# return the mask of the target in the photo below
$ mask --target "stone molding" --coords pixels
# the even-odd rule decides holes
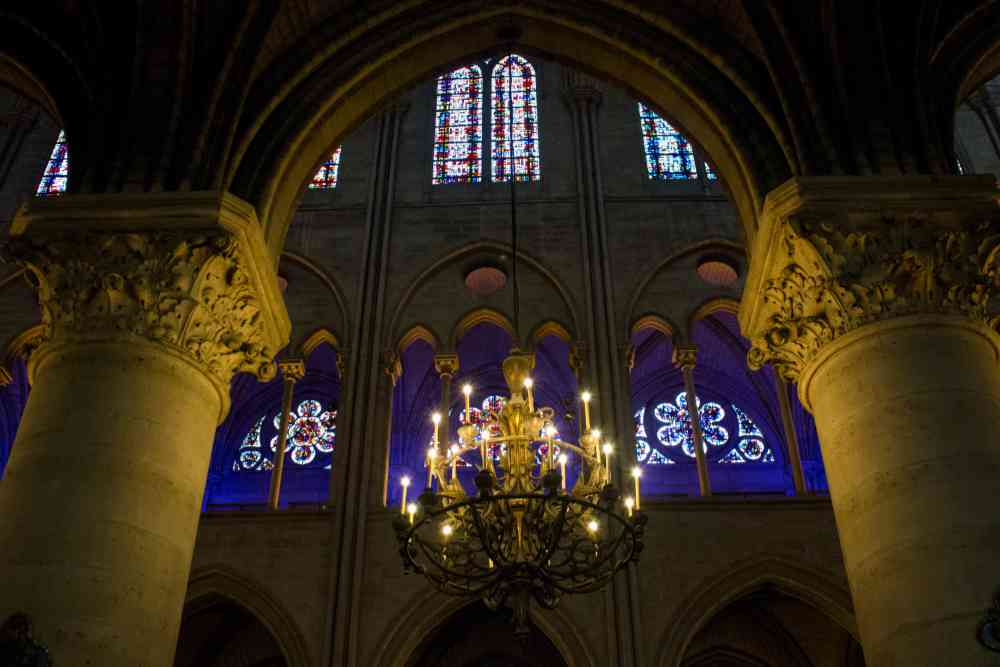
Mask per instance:
[[[672,357],[673,364],[678,368],[685,370],[692,370],[696,367],[697,361],[697,346],[693,344],[679,344],[674,346]]]
[[[300,359],[291,359],[278,362],[278,367],[285,382],[295,383],[304,378],[306,371],[306,366],[304,361]]]
[[[438,354],[434,356],[434,370],[441,376],[455,377],[459,370],[459,359],[457,354],[445,353],[447,354]]]
[[[956,315],[986,322],[988,302],[1000,276],[1000,218],[996,186],[991,177],[968,177],[829,178],[793,179],[774,191],[767,197],[740,314],[741,326],[753,344],[748,354],[748,365],[756,370],[771,362],[783,379],[796,383],[805,368],[826,344],[862,326],[902,316],[918,314]]]
[[[263,381],[273,378],[276,371],[274,356],[287,341],[291,327],[279,289],[273,260],[267,253],[259,223],[252,207],[230,194],[214,192],[131,195],[78,195],[36,201],[18,212],[12,224],[9,253],[28,270],[37,286],[42,313],[42,346],[141,341],[165,347],[196,363],[215,381],[227,388],[234,372],[250,372]]]

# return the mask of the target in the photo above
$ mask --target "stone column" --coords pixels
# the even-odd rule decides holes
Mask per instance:
[[[996,283],[1000,233],[995,186],[991,177],[804,178],[786,183],[768,196],[755,242],[740,324],[753,342],[748,361],[755,369],[770,361],[786,381],[798,381],[800,398],[815,417],[868,667],[907,665],[996,665],[1000,658],[977,645],[975,629],[1000,579],[996,567],[1000,546],[1000,514],[995,509],[1000,480],[1000,375],[997,365],[1000,336],[987,325],[989,297]]]
[[[696,465],[699,483],[700,495],[704,497],[712,495],[700,420],[700,412],[693,375],[696,364],[697,347],[693,345],[684,345],[680,344],[673,347],[673,362],[683,373],[688,414],[691,423],[693,444],[695,451]]]
[[[73,196],[36,201],[13,220],[11,251],[37,281],[45,339],[28,360],[32,388],[0,494],[0,619],[20,610],[34,618],[38,639],[49,647],[55,664],[172,666],[214,432],[228,409],[229,382],[235,372],[250,372],[265,380],[274,375],[273,355],[285,341],[290,328],[254,209],[232,196],[205,192],[170,195]]]
[[[305,363],[301,360],[288,360],[278,364],[283,378],[282,412],[278,434],[278,441],[275,454],[274,466],[272,470],[268,504],[268,508],[273,511],[278,510],[280,505],[280,496],[287,443],[287,437],[292,407],[294,387],[297,381],[303,378],[305,373]]]
[[[788,448],[789,462],[792,471],[795,493],[800,496],[808,494],[802,466],[800,449],[788,395],[788,384],[776,373],[776,388],[785,436]]]
[[[434,356],[434,367],[441,380],[441,397],[439,406],[442,422],[442,441],[447,451],[448,437],[450,425],[448,413],[450,409],[451,381],[459,369],[459,360],[457,354],[439,354]]]

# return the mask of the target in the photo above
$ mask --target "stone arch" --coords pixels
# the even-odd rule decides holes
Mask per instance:
[[[439,626],[466,605],[468,601],[435,591],[429,594],[426,590],[415,595],[397,616],[371,663],[375,667],[404,667],[407,660]],[[564,612],[557,608],[553,610],[539,611],[533,608],[529,613],[531,621],[540,629],[557,648],[569,667],[596,667],[597,663],[593,652],[578,629]]]
[[[631,294],[626,310],[632,323],[629,334],[636,332],[634,323],[646,313],[655,312],[658,300],[650,295],[651,288],[656,284],[658,278],[676,264],[681,261],[713,251],[742,257],[746,254],[743,246],[731,240],[714,238],[702,240],[684,247],[662,258],[646,275]],[[709,299],[730,298],[717,296],[718,288],[705,287],[701,290]],[[675,326],[673,330],[679,341],[690,332],[690,326],[685,329]],[[675,314],[680,321],[690,323],[692,315],[687,312]],[[698,306],[690,304],[690,312],[695,312]]]
[[[399,300],[389,321],[388,331],[394,334],[402,324],[407,308],[425,285],[444,269],[483,253],[500,253],[507,254],[511,252],[509,244],[492,241],[476,241],[448,251],[436,259],[415,278]],[[538,274],[554,291],[565,307],[569,318],[568,327],[572,330],[579,330],[579,320],[578,311],[570,292],[560,279],[539,260],[519,249],[517,259],[520,266],[526,267]]]
[[[634,320],[631,324],[628,332],[630,336],[644,330],[651,329],[672,340],[683,331],[665,317],[657,314],[645,314]]]
[[[470,58],[513,47],[525,54],[540,53],[622,87],[669,117],[674,125],[706,151],[728,188],[750,239],[755,234],[757,213],[763,195],[793,174],[794,150],[772,108],[751,91],[751,84],[738,69],[721,63],[736,62],[735,53],[713,52],[665,17],[653,17],[636,6],[618,3],[567,4],[558,8],[533,0],[509,5],[489,5],[456,13],[445,6],[417,2],[368,16],[363,28],[346,35],[337,33],[334,19],[321,24],[303,42],[317,46],[292,62],[276,63],[261,73],[246,106],[266,110],[235,143],[225,184],[255,205],[265,223],[268,243],[274,252],[281,247],[290,217],[304,186],[330,148],[395,95]],[[595,31],[592,25],[619,25],[616,31]]]
[[[812,568],[777,557],[764,556],[738,564],[724,574],[709,580],[687,597],[673,616],[659,642],[660,649],[656,664],[662,667],[681,667],[685,652],[694,636],[715,614],[734,601],[762,588],[771,587],[812,606],[825,614],[857,640],[859,635],[849,591],[825,574]]]
[[[327,270],[308,257],[287,250],[282,252],[281,259],[296,265],[314,275],[330,293],[333,298],[340,316],[338,320],[341,326],[343,343],[347,344],[346,335],[350,328],[349,310],[342,290],[333,277]],[[328,329],[335,330],[335,326]]]
[[[197,570],[191,575],[185,600],[185,615],[191,606],[199,600],[215,594],[237,603],[256,617],[276,639],[290,667],[309,667],[314,664],[311,660],[305,639],[288,612],[279,601],[266,592],[259,584],[225,566],[214,566]]]
[[[341,347],[337,338],[332,332],[325,328],[321,328],[313,332],[303,341],[299,347],[299,353],[302,358],[308,358],[310,354],[321,345],[326,344],[340,353]]]
[[[501,329],[517,344],[517,338],[513,325],[505,315],[496,310],[489,308],[478,308],[467,313],[457,322],[452,332],[449,342],[449,350],[456,350],[459,342],[473,328],[481,324],[490,324]]]
[[[733,298],[725,297],[715,297],[706,301],[694,311],[688,319],[686,331],[686,338],[691,339],[694,327],[697,322],[715,313],[722,312],[738,316],[739,308],[739,302]]]
[[[548,336],[553,336],[568,344],[572,343],[573,337],[569,330],[559,322],[553,320],[549,320],[538,325],[531,333],[528,338],[530,346],[533,347],[544,338]]]
[[[417,341],[424,341],[433,349],[435,353],[439,351],[441,347],[437,335],[424,325],[418,324],[413,326],[402,335],[395,347],[398,354],[402,355],[411,345]]]

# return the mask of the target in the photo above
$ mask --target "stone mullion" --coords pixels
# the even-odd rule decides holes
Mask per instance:
[[[770,193],[764,208],[740,315],[741,326],[753,343],[747,359],[753,368],[772,362],[785,380],[797,382],[800,399],[815,418],[866,661],[870,667],[906,664],[985,664],[987,653],[975,643],[976,628],[997,584],[995,565],[1000,546],[1000,515],[991,511],[1000,479],[995,440],[987,435],[1000,429],[1000,336],[989,326],[987,306],[1000,276],[1000,217],[993,178],[967,177],[829,178],[797,179]]]
[[[382,371],[382,333],[394,186],[396,176],[399,130],[405,109],[397,105],[379,116],[367,210],[365,242],[355,324],[352,332],[354,343],[348,369],[349,391],[345,391],[345,439],[340,441],[339,460],[335,459],[331,498],[335,511],[332,545],[334,556],[334,569],[329,594],[329,609],[324,662],[332,667],[357,665],[362,583],[365,563],[367,500],[371,478],[372,452],[376,444],[371,426],[378,422],[377,411],[384,409],[378,397],[388,395],[381,386],[389,381]]]
[[[263,380],[274,376],[273,354],[285,344],[290,328],[270,257],[252,207],[229,195],[203,192],[133,196],[72,196],[36,201],[14,219],[10,250],[37,281],[44,328],[43,340],[28,361],[32,387],[0,494],[0,571],[5,572],[0,618],[20,610],[32,616],[56,663],[166,667],[172,665],[215,429],[227,412],[230,382],[235,372],[252,372]]]
[[[622,386],[627,386],[614,324],[617,320],[611,291],[612,275],[607,252],[607,236],[598,126],[598,110],[602,95],[598,85],[586,77],[574,73],[566,75],[566,92],[573,113],[577,154],[577,183],[584,253],[583,269],[586,291],[591,378],[596,381],[593,391],[600,420],[597,424],[616,444],[614,481],[621,486],[628,456],[626,419],[622,415],[628,408],[627,390],[624,399],[621,393]],[[637,602],[634,598],[636,578],[633,573],[615,579],[606,596],[606,603],[614,620],[614,634],[609,639],[609,657],[616,656],[619,667],[635,667],[641,664]]]

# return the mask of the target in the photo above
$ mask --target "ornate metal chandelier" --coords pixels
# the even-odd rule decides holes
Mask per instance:
[[[492,610],[507,605],[513,609],[516,633],[527,634],[527,611],[533,598],[542,608],[554,608],[564,594],[598,591],[641,552],[646,517],[639,511],[640,470],[633,468],[634,494],[624,499],[613,484],[611,463],[614,449],[590,423],[590,393],[581,394],[584,426],[577,445],[561,440],[554,423],[555,411],[549,407],[535,408],[531,373],[535,364],[534,356],[514,348],[501,365],[511,398],[484,411],[481,419],[474,421],[470,404],[472,386],[464,386],[465,406],[455,438],[440,439],[442,414],[433,414],[434,435],[426,454],[427,485],[414,504],[405,499],[412,480],[404,476],[400,515],[394,523],[404,570],[421,573],[441,591],[457,596],[482,599]],[[512,292],[515,340],[519,329],[516,181],[519,177],[514,161],[513,112],[507,114],[508,164],[511,199]],[[465,489],[458,468],[475,468],[474,489]],[[568,489],[567,469],[571,456],[577,473],[572,489]],[[507,71],[507,95],[513,95],[512,65]]]
[[[472,422],[469,398],[473,388],[465,386],[466,407],[455,439],[440,440],[440,413],[433,414],[435,433],[426,457],[427,486],[415,502],[407,503],[406,494],[412,480],[403,477],[403,498],[395,527],[404,569],[425,575],[440,591],[457,596],[481,598],[491,608],[511,606],[517,632],[527,632],[527,612],[532,598],[543,608],[555,608],[563,594],[599,591],[626,564],[639,558],[646,518],[640,511],[638,467],[633,470],[634,495],[623,497],[612,481],[612,444],[602,441],[600,431],[590,429],[590,394],[582,394],[585,431],[576,445],[562,440],[554,426],[554,409],[534,406],[531,375],[535,356],[514,349],[501,366],[512,397],[500,409],[485,414],[479,424]],[[463,487],[459,468],[476,468],[474,493]],[[572,456],[576,461],[578,474],[571,490],[567,488],[566,468]]]

